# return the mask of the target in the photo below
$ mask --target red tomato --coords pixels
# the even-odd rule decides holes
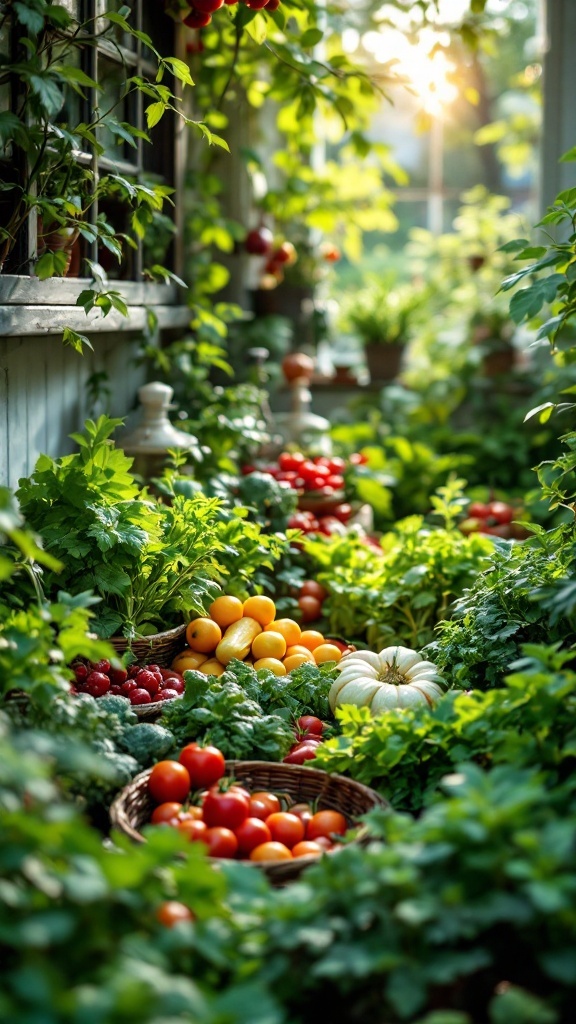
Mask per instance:
[[[281,810],[281,802],[279,798],[276,794],[266,791],[254,791],[250,796],[250,815],[257,817],[266,817],[270,814]],[[253,808],[256,805],[265,809],[266,812],[263,816],[258,813],[254,813]]]
[[[306,828],[306,839],[311,840],[316,840],[319,836],[324,836],[329,838],[334,835],[344,835],[347,830],[347,823],[345,817],[340,812],[332,810],[323,810],[315,813]]]
[[[272,836],[266,822],[257,817],[247,817],[242,824],[235,830],[235,834],[238,841],[238,852],[239,856],[245,857],[249,855],[254,848],[262,843],[271,841]]]
[[[159,762],[153,766],[148,781],[148,790],[153,800],[157,803],[172,801],[184,802],[189,795],[190,787],[190,776],[185,766],[177,761],[165,760]]]
[[[292,854],[289,848],[280,842],[271,841],[259,845],[252,850],[249,856],[249,860],[260,861],[272,861],[292,859]]]
[[[266,820],[266,824],[271,834],[272,841],[280,842],[290,849],[298,842],[304,839],[306,830],[305,825],[299,817],[289,812],[281,812],[272,813]]]
[[[298,471],[305,460],[305,458],[303,454],[299,452],[294,453],[288,452],[282,452],[278,457],[278,465],[282,471]]]
[[[314,621],[321,617],[321,603],[317,598],[310,595],[304,595],[299,597],[297,602],[300,610],[302,622],[306,623]]]
[[[321,846],[314,841],[308,840],[304,840],[294,845],[292,849],[292,854],[294,858],[309,856],[318,856],[324,852]]]
[[[209,855],[213,857],[224,858],[234,858],[238,849],[238,841],[233,831],[227,827],[215,826],[207,829],[204,839],[208,846]]]
[[[344,479],[342,475],[338,474],[330,474],[326,479],[326,484],[334,488],[334,490],[342,490],[344,486]]]
[[[296,722],[296,726],[299,732],[304,732],[309,734],[321,736],[324,730],[325,723],[317,717],[312,715],[305,715],[299,717]]]
[[[299,469],[300,476],[303,477],[305,481],[307,481],[320,475],[318,472],[318,468],[312,460],[306,460],[300,464]]]
[[[299,596],[312,596],[321,602],[328,596],[328,592],[321,584],[314,580],[307,580],[302,583],[299,593]]]
[[[210,786],[222,778],[225,772],[225,758],[219,749],[210,745],[202,747],[195,743],[190,743],[181,750],[179,760],[186,768],[190,776],[190,784],[193,789]]]
[[[290,812],[300,818],[306,828],[308,821],[313,817],[313,812],[309,804],[305,803],[298,803],[300,804],[295,804],[290,807]]]
[[[317,743],[306,741],[308,742],[301,743],[283,758],[283,763],[292,764],[302,764],[308,760],[314,759],[316,756]]]
[[[490,515],[490,509],[488,504],[480,502],[472,502],[467,509],[467,517],[485,519]]]
[[[342,458],[337,456],[333,456],[328,462],[328,468],[332,474],[337,474],[342,475],[343,472],[346,466],[346,461]]]
[[[199,841],[207,843],[206,835],[207,837],[208,827],[205,822],[199,819],[189,818],[178,823],[177,827],[179,832],[186,836],[192,842],[197,842]]]
[[[221,826],[233,830],[239,826],[249,816],[249,799],[242,793],[233,789],[221,791],[215,785],[208,792],[203,802],[203,817],[208,827]]]
[[[368,461],[368,457],[362,453],[352,453],[349,457],[349,463],[352,465],[365,465]]]
[[[179,901],[165,901],[157,908],[156,915],[158,922],[167,927],[172,927],[182,921],[194,921],[194,916],[188,907]]]
[[[170,801],[158,805],[154,810],[151,816],[151,823],[156,824],[168,822],[174,819],[177,819],[179,814],[182,810],[183,806],[181,802]]]
[[[501,524],[507,524],[511,522],[515,514],[515,510],[506,502],[496,500],[488,504],[489,514]]]
[[[336,506],[333,510],[333,514],[340,522],[344,523],[348,522],[352,514],[352,507],[349,503],[343,502]]]

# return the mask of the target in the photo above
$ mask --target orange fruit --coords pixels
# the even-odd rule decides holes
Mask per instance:
[[[309,649],[302,645],[293,645],[288,647],[285,654],[286,657],[290,657],[294,655],[303,655],[307,661],[312,662],[314,661],[312,653]]]
[[[207,659],[209,655],[191,651],[187,654],[177,656],[171,664],[171,668],[179,672],[182,672],[186,670],[197,670]]]
[[[282,661],[272,657],[263,657],[255,661],[253,666],[255,670],[263,669],[267,669],[273,672],[274,674],[279,676],[287,674],[287,670]]]
[[[267,596],[261,595],[256,595],[246,599],[243,604],[243,615],[255,619],[263,628],[274,620],[276,613],[276,608],[273,600]]]
[[[289,673],[304,663],[313,663],[313,659],[302,654],[294,654],[284,658],[283,663],[287,673]]]
[[[286,642],[287,647],[299,643],[299,639],[301,634],[301,626],[294,620],[287,617],[282,619],[275,619],[264,627],[264,632],[273,631],[282,635]]]
[[[199,671],[207,675],[220,676],[225,672],[225,667],[217,658],[213,657],[202,663],[198,670]]]
[[[315,648],[313,652],[313,657],[316,664],[321,664],[328,661],[339,662],[342,656],[342,653],[336,645],[325,643]]]
[[[281,659],[286,653],[287,646],[284,637],[279,633],[272,631],[263,631],[252,641],[251,652],[254,659],[272,658],[273,659]]]
[[[314,651],[319,645],[325,643],[325,638],[321,632],[313,630],[304,630],[301,634],[299,642],[300,645],[306,648],[310,651]]]
[[[233,623],[239,620],[243,615],[243,602],[237,597],[230,595],[220,595],[209,607],[209,615],[223,630]]]
[[[271,841],[260,844],[250,852],[249,859],[255,861],[278,860],[285,860],[292,859],[292,853],[285,845],[279,842]]]
[[[219,625],[212,619],[208,617],[199,617],[189,622],[186,631],[186,638],[187,642],[193,651],[207,653],[214,651],[222,637],[222,631]]]

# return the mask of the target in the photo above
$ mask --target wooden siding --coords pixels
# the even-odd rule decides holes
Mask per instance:
[[[59,338],[34,337],[0,338],[0,483],[15,489],[19,478],[30,474],[40,453],[57,458],[76,449],[68,434],[81,428],[86,418],[105,412],[110,415],[125,417],[135,407],[138,387],[145,381],[145,370],[134,363],[138,334],[103,333],[91,338],[94,352],[87,350],[83,356],[63,344]],[[99,371],[108,373],[111,395],[108,408],[102,403],[89,409],[86,383],[90,375]]]

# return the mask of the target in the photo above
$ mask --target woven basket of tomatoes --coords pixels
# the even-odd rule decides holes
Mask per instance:
[[[145,842],[147,828],[170,825],[187,835],[191,841],[203,842],[213,859],[235,859],[262,870],[274,885],[282,885],[296,878],[320,856],[335,854],[345,842],[364,843],[368,835],[361,823],[362,816],[375,807],[390,807],[385,799],[367,786],[345,777],[300,765],[259,761],[224,761],[218,749],[191,744],[181,752],[180,761],[164,761],[139,774],[119,794],[110,808],[110,824],[137,842]],[[203,778],[207,787],[201,794],[199,802],[191,802],[190,778]],[[195,775],[196,762],[201,762],[201,770],[219,755],[222,760],[219,768],[214,764],[211,774]]]

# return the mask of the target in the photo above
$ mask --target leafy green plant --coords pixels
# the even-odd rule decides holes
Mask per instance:
[[[572,653],[558,651],[558,645],[543,646],[528,644],[522,650],[522,657],[512,665],[512,673],[501,677],[499,688],[483,693],[477,689],[465,692],[449,691],[434,708],[420,707],[392,711],[373,718],[367,708],[345,707],[336,711],[340,729],[339,737],[326,741],[318,755],[318,766],[327,771],[348,775],[383,792],[397,810],[416,814],[437,799],[440,780],[462,761],[474,762],[485,769],[504,764],[513,764],[517,768],[540,767],[566,775],[569,771],[570,751],[575,732],[572,716],[567,712],[576,701],[576,675],[570,667]]]
[[[576,604],[571,570],[574,554],[574,527],[570,523],[546,532],[543,527],[532,524],[533,538],[520,544],[500,542],[494,551],[490,562],[457,600],[450,620],[439,623],[436,637],[427,647],[427,655],[442,668],[453,685],[486,689],[501,685],[502,677],[519,655],[521,644],[555,642],[567,646],[572,645]]]
[[[455,527],[427,525],[422,516],[412,516],[398,522],[394,530],[380,537],[381,555],[364,545],[362,538],[351,533],[346,537],[317,541],[306,539],[303,548],[315,567],[318,580],[326,585],[330,595],[323,609],[328,619],[330,633],[364,641],[372,648],[398,644],[418,650],[433,639],[436,624],[451,613],[452,603],[473,582],[492,550],[492,543],[487,537],[477,534],[465,537]]]
[[[170,507],[159,502],[140,489],[129,471],[132,461],[108,439],[111,433],[122,421],[101,416],[98,421],[86,421],[84,434],[71,435],[80,447],[78,453],[55,460],[41,456],[31,477],[20,481],[17,496],[24,517],[43,539],[45,548],[65,565],[59,573],[46,572],[43,585],[47,595],[64,588],[75,594],[91,590],[102,598],[102,605],[96,608],[94,625],[101,636],[108,637],[118,633],[128,637],[159,632],[184,621],[188,612],[201,613],[209,596],[215,594],[224,571],[217,558],[224,548],[218,501],[198,494],[191,499],[176,497]]]
[[[12,156],[21,163],[22,176],[4,181],[2,187],[15,198],[7,221],[0,230],[0,264],[11,254],[25,225],[33,213],[41,218],[40,242],[43,235],[45,252],[37,254],[35,273],[42,279],[65,272],[66,253],[50,245],[46,235],[52,229],[62,233],[72,228],[89,243],[97,242],[120,261],[124,243],[135,246],[135,239],[142,238],[153,216],[160,213],[172,189],[158,182],[132,180],[118,173],[97,174],[75,158],[79,152],[88,150],[102,156],[105,135],[134,149],[143,141],[151,142],[148,134],[129,122],[119,120],[117,112],[138,96],[149,101],[145,114],[149,130],[170,110],[189,123],[174,92],[162,80],[172,75],[184,86],[193,84],[187,65],[177,58],[161,56],[150,37],[130,24],[128,6],[101,11],[96,19],[79,21],[63,6],[43,0],[9,1],[2,6],[1,26],[18,34],[20,53],[13,59],[7,55],[2,63],[1,85],[11,83],[19,99],[15,110],[4,109],[0,116],[0,141],[12,143]],[[82,69],[82,54],[108,42],[113,47],[115,34],[119,31],[146,47],[157,72],[155,80],[126,75],[124,89],[112,108],[102,110],[96,101],[91,121],[70,117],[73,96],[86,99],[86,90],[94,90],[97,98],[105,88]],[[130,235],[116,230],[101,211],[93,218],[89,214],[95,203],[110,198],[120,201],[130,212]],[[211,142],[222,142],[208,132]]]
[[[398,282],[394,277],[380,278],[375,275],[372,279],[367,279],[363,287],[353,293],[343,304],[341,312],[341,324],[342,328],[355,334],[363,345],[383,343],[405,345],[408,341],[415,324],[423,314],[425,296],[422,289],[410,284]]]

